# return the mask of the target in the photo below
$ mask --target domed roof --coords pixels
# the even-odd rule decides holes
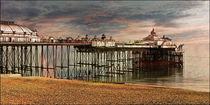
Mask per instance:
[[[19,25],[15,24],[13,23],[15,22],[7,21],[2,21],[1,20],[0,25],[1,34],[12,34],[27,35],[37,35],[36,32],[35,32],[24,26]]]

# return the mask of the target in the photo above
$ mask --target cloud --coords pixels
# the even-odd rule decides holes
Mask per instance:
[[[32,28],[37,28],[41,35],[68,35],[83,34],[100,35],[104,33],[111,35],[118,40],[134,40],[139,39],[149,34],[149,33],[154,26],[160,35],[164,34],[173,37],[176,41],[188,39],[191,40],[191,37],[207,37],[207,33],[205,32],[209,29],[206,26],[206,17],[207,12],[209,12],[207,3],[199,1],[175,1],[177,2],[169,1],[122,1],[124,2],[118,1],[26,1],[22,2],[14,1],[5,1],[1,3],[2,9],[2,18],[8,20],[8,19],[15,20],[18,24],[22,24],[28,26]],[[204,36],[199,36],[200,33]]]
[[[75,15],[73,14],[80,12],[78,10],[70,9],[66,10],[57,10],[44,14],[44,17],[47,18],[56,18],[63,17],[71,15]]]

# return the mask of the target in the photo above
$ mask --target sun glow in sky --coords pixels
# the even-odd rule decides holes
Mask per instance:
[[[58,1],[1,1],[1,20],[12,20],[19,24],[25,25],[32,28],[37,28],[39,35],[62,36],[70,36],[75,37],[78,35],[83,35],[88,34],[93,36],[96,35],[106,34],[108,36],[112,36],[114,39],[119,40],[127,41],[140,39],[148,35],[152,29],[154,27],[158,35],[166,35],[170,37],[174,40],[178,42],[187,43],[209,43],[209,1]]]

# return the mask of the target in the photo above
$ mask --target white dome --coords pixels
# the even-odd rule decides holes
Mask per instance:
[[[34,32],[28,28],[26,27],[15,24],[4,24],[1,22],[0,26],[1,34],[12,34],[27,35],[37,35],[36,32]]]

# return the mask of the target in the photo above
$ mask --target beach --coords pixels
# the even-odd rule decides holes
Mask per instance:
[[[122,84],[91,82],[76,80],[57,79],[40,77],[1,77],[1,104],[209,104],[209,98],[210,92],[201,92],[189,90],[179,89],[160,87],[148,86],[144,85]]]

